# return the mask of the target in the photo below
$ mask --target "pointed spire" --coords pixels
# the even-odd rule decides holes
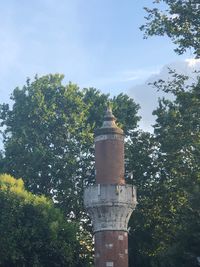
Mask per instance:
[[[115,122],[116,120],[115,116],[113,115],[111,107],[108,104],[107,108],[106,112],[105,112],[103,124],[101,128],[117,128],[117,126]]]
[[[108,104],[104,117],[104,120],[101,128],[100,128],[95,131],[95,135],[108,134],[119,134],[123,135],[123,130],[119,128],[116,124],[116,119],[112,112],[112,109],[110,105]]]

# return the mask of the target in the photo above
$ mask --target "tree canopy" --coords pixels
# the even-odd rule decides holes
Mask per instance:
[[[133,135],[136,129],[139,118],[137,114],[139,107],[131,98],[124,94],[120,94],[112,98],[105,94],[94,88],[84,88],[82,91],[77,85],[70,83],[66,85],[62,84],[63,76],[57,74],[53,75],[47,75],[39,78],[37,75],[32,83],[29,79],[23,88],[16,88],[13,92],[12,98],[13,102],[13,106],[2,104],[0,110],[0,120],[3,131],[4,147],[4,151],[0,163],[2,167],[2,171],[9,173],[17,178],[22,177],[26,188],[35,194],[43,194],[53,199],[55,205],[62,210],[66,218],[79,223],[79,230],[80,239],[84,238],[88,240],[89,245],[92,241],[90,232],[91,228],[88,217],[84,210],[83,203],[83,190],[86,185],[94,182],[95,173],[94,166],[94,158],[93,133],[95,128],[101,125],[108,101],[110,102],[118,119],[118,123],[123,127],[127,137]],[[85,245],[85,253],[90,253]]]
[[[149,177],[154,177],[144,190],[137,210],[135,216],[131,221],[131,250],[135,255],[136,265],[149,266],[182,266],[187,267],[194,266],[198,266],[198,260],[199,255],[198,248],[200,245],[199,232],[200,228],[199,195],[199,181],[200,167],[199,163],[200,155],[200,148],[199,144],[200,140],[199,130],[200,112],[199,108],[200,104],[200,79],[197,75],[196,81],[188,82],[189,77],[179,74],[174,71],[170,71],[173,79],[166,82],[162,80],[156,81],[153,85],[159,90],[174,96],[171,101],[167,97],[159,100],[158,107],[153,113],[156,117],[156,123],[154,126],[153,142],[154,146],[153,150],[147,150],[151,159],[151,165],[146,159],[147,164],[143,171]],[[199,32],[200,27],[199,12],[199,5],[198,1],[154,1],[155,5],[164,2],[167,6],[166,10],[158,9],[153,9],[145,8],[148,14],[147,23],[140,28],[145,31],[145,37],[156,35],[163,35],[167,34],[178,47],[175,51],[181,54],[188,48],[192,48],[196,57],[199,57],[199,49],[200,45]],[[154,175],[144,171],[150,165]],[[131,157],[135,154],[131,152]]]
[[[200,56],[200,4],[198,0],[156,0],[153,4],[161,4],[158,8],[156,7],[151,9],[147,7],[145,7],[147,14],[146,20],[147,20],[146,24],[142,25],[141,28],[145,34],[145,38],[155,35],[159,35],[161,36],[166,35],[172,39],[172,41],[178,46],[175,50],[178,54],[183,54],[189,47],[198,59]],[[164,5],[161,5],[163,1]]]
[[[18,266],[17,260],[31,260],[34,264],[38,261],[46,267],[46,255],[55,255],[51,250],[58,254],[58,262],[69,262],[68,266],[74,262],[75,266],[91,266],[90,256],[93,252],[92,247],[91,225],[83,206],[83,191],[85,186],[94,182],[94,158],[93,133],[95,128],[100,126],[107,103],[111,103],[113,111],[126,135],[125,153],[126,175],[127,181],[137,186],[138,194],[138,205],[129,222],[129,248],[130,266],[157,267],[185,267],[198,266],[198,262],[200,242],[200,199],[199,195],[200,183],[200,77],[192,84],[188,82],[188,77],[171,72],[173,79],[167,82],[160,80],[154,83],[155,88],[174,95],[172,99],[164,98],[160,99],[157,108],[154,112],[156,119],[153,134],[137,129],[137,124],[140,118],[137,114],[139,107],[130,97],[124,94],[120,94],[112,98],[94,88],[85,88],[81,90],[77,85],[70,83],[63,86],[63,75],[53,74],[37,77],[32,81],[28,80],[24,87],[15,89],[12,96],[13,107],[3,103],[0,107],[0,120],[4,144],[3,152],[0,156],[0,164],[1,172],[7,172],[18,178],[22,177],[26,188],[35,194],[47,196],[53,200],[54,204],[42,196],[35,196],[25,190],[21,180],[13,180],[10,176],[2,177],[0,194],[2,207],[0,226],[1,233],[6,229],[1,241],[0,263],[4,266]],[[148,14],[146,24],[141,27],[146,37],[154,35],[168,35],[177,46],[176,51],[180,54],[184,53],[188,48],[192,48],[196,57],[200,56],[199,46],[200,10],[198,1],[185,1],[157,0],[153,2],[161,6],[153,9],[145,8]],[[78,226],[76,235],[80,241],[76,250],[81,258],[78,262],[74,261],[73,246],[68,249],[69,241],[76,245],[73,234],[69,235],[68,229],[73,225],[65,222],[77,222]],[[35,231],[40,244],[35,241],[34,236],[27,236],[27,230],[19,231],[14,227],[15,217],[20,228],[23,220],[24,228]],[[26,247],[22,246],[22,250],[18,251],[16,237],[19,233],[22,238],[27,239]],[[44,255],[35,253],[34,249],[44,243]],[[66,230],[63,240],[59,234],[60,227]],[[13,234],[6,240],[9,229],[13,229]],[[46,247],[47,241],[53,238],[51,246]],[[61,207],[62,214],[57,210],[53,206]],[[54,261],[51,257],[47,259],[55,266]],[[41,232],[41,228],[46,233],[45,238]],[[30,256],[28,247],[35,256]],[[64,250],[58,250],[63,243]],[[30,215],[30,217],[24,217],[24,213]],[[6,249],[8,245],[14,250]],[[9,257],[10,263],[5,262]],[[14,216],[10,216],[14,209]],[[35,226],[35,222],[42,227]],[[7,246],[3,247],[4,241]]]
[[[79,89],[75,84],[62,85],[63,75],[48,75],[40,78],[36,77],[33,82],[27,81],[26,87],[14,89],[13,98],[13,107],[3,104],[0,111],[1,124],[4,129],[4,152],[1,159],[1,169],[24,179],[26,188],[39,195],[44,194],[53,199],[55,205],[61,208],[65,218],[79,224],[76,235],[82,244],[78,248],[80,259],[75,266],[90,266],[90,256],[93,252],[92,247],[91,225],[83,206],[82,200],[83,190],[86,185],[94,182],[94,157],[93,134],[94,128],[99,127],[108,101],[110,101],[119,123],[126,133],[125,153],[126,157],[126,180],[138,187],[138,205],[129,223],[130,265],[149,267],[160,266],[179,266],[183,267],[196,266],[198,253],[197,248],[200,244],[198,236],[199,228],[199,156],[200,152],[199,143],[199,83],[188,86],[186,77],[174,73],[174,80],[168,83],[160,80],[154,84],[156,88],[165,92],[171,92],[174,96],[174,100],[160,99],[158,108],[153,112],[157,117],[153,135],[136,129],[139,118],[137,114],[139,106],[128,95],[121,94],[112,98],[93,88]]]
[[[93,134],[94,128],[100,126],[107,103],[111,101],[120,123],[124,128],[128,135],[136,128],[139,118],[137,114],[138,107],[130,97],[121,94],[110,100],[108,95],[101,94],[98,90],[92,88],[80,90],[77,85],[70,83],[66,86],[62,85],[63,76],[58,74],[44,76],[40,78],[36,77],[33,82],[27,81],[27,83],[22,89],[16,88],[12,94],[13,107],[3,104],[0,110],[0,115],[1,125],[5,128],[3,133],[5,152],[1,162],[4,172],[8,172],[16,177],[23,177],[26,186],[31,192],[39,194],[44,194],[53,198],[64,211],[66,215],[79,219],[82,217],[82,201],[80,197],[83,192],[83,188],[86,184],[94,182],[94,175]]]

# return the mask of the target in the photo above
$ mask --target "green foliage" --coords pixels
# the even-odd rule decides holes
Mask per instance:
[[[156,141],[153,135],[141,131],[131,137],[128,141],[126,145],[126,171],[127,181],[131,183],[137,187],[137,200],[138,202],[136,210],[133,213],[130,219],[129,224],[129,266],[138,266],[149,267],[151,258],[150,254],[154,248],[154,242],[152,238],[154,225],[156,222],[155,214],[152,213],[154,208],[156,213],[156,209],[154,199],[156,191],[155,185],[158,183],[156,179],[158,168],[157,156],[159,145]]]
[[[67,232],[61,241],[57,229],[64,224],[62,215],[54,215],[60,212],[54,210],[51,202],[42,197],[36,197],[26,191],[21,180],[2,180],[1,184],[2,192],[12,192],[17,200],[11,203],[19,216],[17,220],[29,225],[37,219],[34,232],[25,247],[20,242],[24,255],[29,255],[26,248],[37,247],[37,235],[45,239],[40,242],[49,243],[48,230],[58,246],[54,251],[61,253],[58,262],[66,260],[64,253],[69,252],[67,260],[72,261],[75,267],[91,266],[92,262],[93,249],[90,220],[84,210],[83,203],[83,191],[85,186],[94,182],[94,161],[93,130],[101,125],[105,108],[110,103],[120,126],[124,129],[126,136],[125,154],[126,158],[126,178],[128,182],[137,186],[138,196],[138,206],[130,220],[129,242],[130,246],[130,266],[157,267],[175,266],[188,267],[197,265],[198,247],[200,246],[199,229],[200,222],[199,213],[200,200],[199,196],[200,178],[199,160],[200,156],[200,108],[200,81],[190,86],[187,81],[188,77],[171,72],[174,77],[173,81],[167,83],[161,80],[154,83],[155,88],[174,95],[173,100],[161,99],[158,107],[154,113],[157,117],[153,134],[136,131],[138,119],[137,112],[139,107],[133,100],[126,95],[122,94],[112,98],[93,88],[86,88],[81,90],[75,85],[70,83],[66,86],[62,85],[63,75],[48,75],[40,78],[36,77],[32,84],[28,79],[26,87],[14,89],[13,96],[14,104],[12,108],[5,104],[1,105],[0,116],[4,139],[4,150],[1,156],[0,163],[2,170],[23,178],[25,182],[25,188],[29,188],[33,193],[44,194],[52,198],[57,206],[61,208],[65,216],[71,221],[75,220],[78,225],[78,230],[76,234],[79,244],[75,249],[80,258],[74,263],[73,252],[68,249],[68,240]],[[34,256],[30,259],[34,262],[41,258],[43,265],[54,260],[45,257],[50,253],[51,246],[44,246],[43,256]],[[11,212],[8,208],[2,207],[3,215],[8,222]],[[16,245],[11,234],[11,239],[2,239],[5,244],[12,244],[11,248]],[[47,219],[42,219],[35,209],[36,205],[45,215]],[[20,259],[14,248],[8,257]],[[14,223],[10,220],[11,224],[3,225],[3,229],[12,229]],[[47,206],[51,211],[51,217],[53,221],[48,218]],[[59,249],[62,242],[67,242],[63,247],[62,254]],[[20,232],[20,236],[25,240],[27,231],[23,231],[24,235]],[[24,215],[28,215],[30,210],[30,221]],[[22,198],[27,203],[28,207],[22,203]],[[26,207],[26,213],[20,209]],[[2,248],[2,255],[7,255]],[[15,266],[22,266],[15,262]],[[44,223],[44,228],[39,228]],[[16,197],[18,191],[20,197]]]
[[[22,179],[15,179],[9,175],[4,174],[0,176],[0,232],[1,236],[0,241],[0,266],[5,267],[38,266],[36,267],[53,266],[74,266],[77,260],[76,258],[75,251],[78,246],[76,239],[76,226],[71,223],[66,222],[63,216],[59,210],[54,208],[53,203],[43,196],[36,196],[25,190]]]
[[[134,134],[136,127],[137,129],[137,124],[140,119],[140,118],[137,114],[139,107],[139,105],[135,103],[133,99],[126,95],[122,93],[113,98],[111,102],[113,108],[113,112],[115,115],[118,121],[118,123],[124,131],[124,134],[128,137],[132,136]]]
[[[169,100],[164,98],[159,101],[159,106],[153,113],[158,117],[154,126],[154,136],[148,133],[140,132],[131,136],[126,145],[126,162],[127,180],[137,186],[138,196],[138,205],[131,218],[129,224],[130,228],[129,233],[129,258],[130,266],[159,267],[174,266],[189,267],[198,265],[197,260],[199,253],[198,249],[200,245],[199,231],[200,229],[200,198],[198,193],[200,188],[200,168],[199,164],[200,152],[200,80],[191,85],[188,82],[188,77],[180,75],[172,71],[173,81],[167,82],[160,80],[153,85],[159,90],[173,94],[173,100]]]
[[[194,84],[190,86],[186,86],[183,81],[185,77],[179,78],[183,85],[174,90],[174,81],[167,83],[156,83],[161,90],[165,90],[166,87],[174,94],[175,100],[171,101],[164,99],[160,100],[159,106],[155,112],[157,118],[155,128],[156,139],[160,144],[159,156],[161,159],[161,165],[160,169],[163,184],[169,188],[170,192],[164,204],[168,209],[173,215],[168,222],[173,226],[169,232],[173,238],[170,238],[167,234],[164,240],[159,237],[159,243],[164,243],[164,255],[160,258],[167,261],[166,257],[170,258],[171,263],[170,266],[176,266],[176,259],[180,260],[179,266],[197,266],[198,248],[200,244],[199,232],[200,228],[200,212],[199,208],[200,204],[199,192],[200,186],[200,166],[199,166],[200,152],[200,79]],[[163,209],[163,210],[167,218],[167,210]],[[173,240],[173,247],[170,241]],[[178,76],[175,73],[175,78]],[[175,224],[179,227],[174,227]]]
[[[194,85],[186,85],[189,78],[172,72],[174,80],[170,82],[160,81],[154,83],[155,88],[174,95],[174,100],[160,99],[158,108],[153,112],[157,117],[153,135],[135,130],[139,119],[137,112],[139,107],[128,95],[121,94],[112,98],[93,88],[79,89],[77,85],[70,83],[66,86],[62,85],[63,76],[58,74],[36,77],[32,83],[29,79],[24,87],[15,89],[12,96],[13,108],[6,104],[0,105],[0,120],[5,148],[0,154],[0,169],[17,177],[22,177],[25,183],[20,179],[16,180],[8,175],[0,175],[0,266],[68,266],[85,267],[91,266],[91,259],[93,252],[90,220],[84,210],[82,197],[85,186],[94,182],[94,157],[93,134],[94,128],[100,127],[105,109],[109,102],[113,111],[126,135],[126,180],[138,187],[138,205],[129,222],[130,266],[157,267],[186,267],[197,266],[197,256],[199,256],[200,238],[200,198],[199,194],[200,184],[200,78]],[[196,57],[200,56],[199,44],[200,10],[198,1],[157,0],[153,3],[167,6],[166,10],[144,8],[148,13],[146,25],[141,27],[146,37],[156,35],[168,35],[177,46],[176,51],[181,54],[191,47]],[[78,222],[78,229],[71,223],[67,223],[60,211],[56,209],[51,202],[41,194],[53,199],[69,220]],[[36,196],[24,189],[26,188],[40,196]],[[74,253],[80,257],[75,259]]]
[[[83,235],[88,241],[89,245],[80,248],[82,255],[89,254],[89,259],[92,252],[91,227],[90,221],[84,210],[83,203],[83,193],[84,187],[88,184],[94,183],[94,139],[93,135],[94,129],[101,126],[105,110],[109,102],[113,105],[113,109],[119,120],[119,124],[124,127],[125,132],[130,136],[137,126],[138,118],[137,113],[139,106],[130,98],[126,95],[122,94],[113,98],[110,97],[93,88],[87,88],[80,90],[77,85],[70,83],[65,86],[62,84],[63,76],[56,74],[54,75],[47,75],[40,78],[36,77],[34,81],[27,80],[27,84],[22,88],[16,88],[12,94],[13,107],[10,107],[6,104],[2,104],[0,108],[0,120],[3,132],[4,144],[4,149],[3,156],[0,162],[2,166],[2,171],[18,177],[22,177],[25,183],[25,187],[35,194],[43,194],[53,199],[56,205],[61,208],[67,218],[75,221],[79,223],[79,234],[81,242]],[[85,260],[83,255],[83,263]],[[82,266],[86,266],[85,262]]]
[[[145,9],[148,14],[146,18],[147,22],[145,25],[141,26],[141,30],[145,31],[145,39],[149,36],[158,35],[166,35],[172,39],[174,43],[178,46],[175,51],[180,54],[184,53],[188,48],[191,48],[196,57],[200,57],[200,36],[199,32],[200,26],[200,4],[198,0],[162,0],[156,0],[153,4],[160,4],[160,9],[156,8],[150,9],[145,7]],[[161,10],[161,2],[165,3],[167,7]]]
[[[151,188],[152,192],[151,204],[148,206],[148,197],[142,213],[138,210],[140,217],[135,216],[141,220],[135,221],[137,226],[142,223],[132,234],[138,241],[139,246],[135,246],[141,256],[139,260],[144,259],[142,266],[159,266],[163,267],[168,266],[181,266],[185,267],[198,266],[197,257],[199,257],[200,235],[200,212],[199,208],[200,204],[199,192],[200,186],[200,168],[199,164],[200,152],[200,77],[192,84],[188,82],[188,77],[170,71],[174,79],[169,82],[160,80],[154,83],[155,87],[163,92],[172,94],[174,100],[169,100],[165,98],[159,100],[159,106],[153,113],[158,117],[154,126],[155,141],[157,144],[157,170],[155,173],[155,180]],[[160,4],[160,9],[156,8],[153,9],[145,8],[148,14],[146,18],[147,23],[141,27],[145,34],[145,38],[154,35],[168,35],[178,47],[174,50],[180,54],[184,53],[188,48],[192,49],[195,56],[199,59],[200,53],[200,37],[199,33],[200,23],[200,14],[199,1],[189,1],[155,0],[154,4]],[[140,242],[141,235],[147,237],[147,241],[150,245],[146,246],[147,243]],[[167,5],[166,10],[162,8],[161,2]]]
[[[158,266],[164,267],[169,266],[173,267],[178,266],[183,267],[198,266],[197,259],[199,255],[200,238],[199,234],[200,228],[200,199],[199,195],[200,183],[200,167],[199,163],[200,155],[200,85],[199,81],[191,86],[187,85],[187,77],[174,73],[174,79],[170,82],[159,81],[155,83],[156,88],[167,92],[171,92],[174,96],[174,100],[168,100],[164,98],[159,101],[159,107],[153,112],[157,117],[156,123],[154,127],[154,137],[148,136],[141,142],[135,142],[134,146],[130,145],[127,150],[131,152],[129,156],[128,168],[134,170],[133,175],[133,183],[138,185],[139,202],[138,207],[130,221],[130,263],[137,266]]]
[[[66,86],[62,85],[63,76],[58,74],[44,76],[40,78],[36,77],[32,84],[29,79],[26,84],[22,89],[16,88],[13,93],[12,98],[14,102],[12,109],[6,104],[1,105],[0,114],[0,118],[1,124],[4,128],[3,134],[4,140],[4,155],[1,161],[3,171],[15,176],[23,178],[26,187],[34,193],[40,194],[44,194],[53,198],[69,217],[80,220],[83,216],[83,205],[81,197],[83,193],[83,189],[86,184],[94,182],[93,134],[94,128],[99,127],[102,122],[102,116],[109,100],[112,102],[121,124],[126,126],[127,130],[133,131],[137,125],[138,118],[136,115],[138,108],[134,101],[127,96],[122,94],[112,99],[93,88],[81,90],[75,85],[70,83]]]

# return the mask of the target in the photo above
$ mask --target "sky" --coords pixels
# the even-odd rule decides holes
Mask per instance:
[[[141,127],[146,130],[150,130],[154,120],[151,114],[156,107],[158,94],[147,85],[148,81],[160,77],[166,77],[167,66],[172,66],[189,73],[195,65],[200,67],[200,62],[194,63],[190,52],[182,56],[178,56],[173,52],[174,47],[170,39],[159,37],[153,37],[144,41],[143,34],[138,28],[145,23],[143,6],[152,7],[152,0],[77,0],[36,0],[32,1],[22,0],[9,0],[0,2],[0,103],[8,102],[13,89],[18,86],[22,88],[28,76],[32,80],[36,73],[40,76],[51,73],[63,73],[65,77],[65,84],[69,81],[76,83],[81,87],[94,87],[112,96],[121,93],[126,93],[142,106],[140,112],[142,116]]]

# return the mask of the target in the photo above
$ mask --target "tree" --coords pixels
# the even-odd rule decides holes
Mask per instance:
[[[75,85],[70,83],[66,86],[62,85],[63,75],[48,75],[40,78],[36,77],[32,84],[29,79],[26,84],[22,89],[18,88],[15,89],[12,96],[14,103],[12,109],[6,104],[1,105],[0,114],[1,125],[5,128],[3,134],[4,142],[4,155],[1,161],[3,165],[3,171],[24,179],[25,185],[31,192],[39,194],[44,194],[54,199],[67,215],[78,220],[83,217],[83,205],[81,197],[83,194],[83,189],[86,184],[94,182],[93,134],[94,128],[100,126],[109,97],[92,88],[81,90]],[[134,130],[137,125],[138,118],[136,114],[139,107],[127,96],[122,94],[117,97],[109,100],[115,105],[115,110],[118,114],[120,118],[120,123],[130,129]],[[124,110],[129,110],[129,112],[124,113]],[[120,100],[120,106],[116,105]]]
[[[130,221],[130,263],[137,266],[169,266],[173,267],[178,266],[185,267],[198,266],[197,258],[199,254],[198,249],[200,245],[199,231],[200,229],[200,212],[199,208],[200,204],[199,192],[200,184],[200,168],[199,164],[200,152],[200,137],[199,133],[200,123],[200,86],[199,81],[189,86],[187,82],[187,77],[173,73],[174,79],[169,82],[159,81],[154,83],[157,89],[172,93],[174,97],[172,101],[165,98],[159,100],[159,107],[153,112],[157,117],[151,142],[146,137],[144,142],[136,142],[133,147],[130,145],[129,165],[133,170],[137,170],[133,174],[134,183],[138,185],[139,202],[138,207]],[[140,177],[137,182],[138,173]]]
[[[159,107],[153,112],[157,117],[156,123],[154,127],[155,140],[159,145],[157,156],[158,169],[155,177],[156,183],[152,201],[154,206],[151,211],[151,220],[147,222],[153,231],[151,233],[151,246],[147,254],[149,261],[148,266],[182,266],[187,267],[194,266],[198,266],[197,258],[200,239],[199,238],[200,217],[199,206],[199,175],[200,171],[199,164],[200,149],[199,144],[199,125],[200,117],[199,104],[200,81],[199,76],[193,84],[187,82],[189,78],[171,71],[174,78],[171,82],[166,82],[161,80],[154,83],[154,86],[158,89],[173,95],[174,100],[169,100],[164,98],[159,101]],[[167,35],[178,46],[175,51],[180,54],[184,53],[190,47],[197,59],[200,55],[200,38],[199,31],[200,25],[199,14],[199,1],[163,1],[167,6],[166,10],[161,10],[161,0],[156,0],[154,3],[160,4],[160,10],[157,8],[151,9],[145,8],[148,14],[146,24],[140,27],[145,31],[145,38],[154,35]]]
[[[9,175],[3,174],[5,175],[0,175],[0,220],[0,266],[4,267],[33,266],[41,267],[50,266],[75,266],[77,261],[76,252],[77,254],[78,243],[76,239],[76,232],[77,228],[75,224],[67,222],[60,211],[54,207],[52,202],[43,196],[36,196],[25,190],[22,178],[17,180]]]
[[[162,36],[166,35],[171,38],[174,43],[178,46],[175,50],[178,54],[182,54],[189,48],[191,48],[195,56],[198,58],[200,57],[200,36],[199,32],[200,26],[200,4],[198,0],[162,0],[156,0],[153,4],[161,4],[161,2],[164,2],[164,9],[160,5],[160,10],[157,8],[150,9],[146,7],[145,9],[148,14],[146,18],[147,22],[146,24],[141,26],[141,30],[145,31],[145,39],[149,36],[158,35]]]
[[[160,81],[153,83],[156,88],[165,92],[173,94],[173,100],[169,100],[165,98],[160,99],[158,108],[153,112],[157,117],[153,135],[142,132],[131,137],[126,145],[126,162],[127,178],[129,182],[137,186],[138,198],[138,205],[131,218],[129,224],[129,248],[130,266],[159,267],[164,267],[168,266],[173,267],[178,266],[183,267],[198,266],[197,258],[199,254],[198,249],[200,245],[199,231],[200,229],[200,212],[199,208],[200,204],[199,192],[200,186],[200,168],[199,164],[200,152],[200,93],[200,85],[199,77],[193,85],[188,85],[188,77],[172,72],[173,79],[168,82]]]
[[[1,109],[1,116],[2,123],[6,128],[4,132],[4,139],[5,151],[3,159],[3,171],[24,179],[25,185],[32,193],[43,194],[49,196],[58,202],[62,197],[62,206],[68,216],[73,211],[77,211],[77,195],[80,189],[80,180],[77,174],[80,170],[80,161],[88,156],[84,156],[84,145],[92,138],[85,123],[85,114],[87,110],[85,105],[81,99],[82,95],[77,86],[70,84],[66,87],[61,84],[63,77],[62,75],[51,75],[40,78],[36,77],[33,83],[28,80],[26,85],[22,89],[16,88],[13,93],[12,99],[14,102],[12,110],[5,103]]]
[[[174,73],[174,80],[170,82],[166,82],[160,81],[155,83],[156,87],[165,92],[171,92],[174,96],[174,101],[170,101],[165,99],[160,100],[158,109],[154,113],[157,117],[155,129],[156,140],[160,143],[159,156],[161,164],[160,167],[160,176],[162,183],[168,190],[168,194],[163,211],[164,216],[168,219],[168,224],[172,226],[164,240],[159,237],[160,241],[165,244],[162,254],[161,260],[165,259],[169,263],[169,257],[171,262],[171,266],[177,266],[177,260],[179,260],[179,266],[197,266],[198,248],[200,244],[199,232],[200,228],[200,209],[199,211],[200,200],[198,192],[200,188],[200,168],[199,164],[200,152],[200,90],[200,79],[198,78],[196,83],[190,85],[186,85],[187,77]]]
[[[155,203],[154,200],[156,189],[155,191],[156,178],[158,167],[157,156],[159,145],[152,134],[139,131],[140,132],[132,136],[126,145],[126,175],[128,183],[135,185],[137,189],[137,199],[138,203],[136,209],[133,213],[130,219],[129,224],[129,267],[135,266],[134,267],[140,266],[147,267],[151,266],[150,262],[151,258],[150,254],[153,251],[154,245],[152,237],[155,218],[153,211]]]
[[[105,110],[109,101],[112,104],[114,111],[118,117],[120,125],[124,128],[128,136],[136,129],[139,118],[137,114],[139,107],[133,100],[126,95],[122,94],[112,98],[102,93],[94,88],[79,89],[78,86],[71,83],[65,86],[62,84],[63,76],[57,74],[55,75],[47,75],[39,78],[36,76],[34,81],[27,80],[26,85],[22,88],[16,88],[12,94],[13,107],[10,107],[6,104],[2,104],[0,110],[0,119],[3,132],[4,150],[0,165],[2,164],[2,171],[9,173],[17,177],[22,177],[25,183],[25,187],[35,194],[43,194],[53,199],[56,206],[60,208],[68,219],[79,223],[79,235],[81,240],[83,236],[92,242],[90,233],[91,229],[90,221],[84,210],[83,203],[83,191],[85,186],[94,182],[95,173],[94,168],[94,139],[93,135],[94,129],[101,126]],[[92,250],[89,244],[88,250],[85,246],[85,253],[89,254]]]

